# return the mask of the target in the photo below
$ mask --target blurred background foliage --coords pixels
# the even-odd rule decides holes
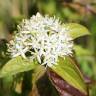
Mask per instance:
[[[74,48],[75,52],[75,56],[79,64],[82,71],[87,77],[87,81],[91,79],[91,83],[89,83],[90,92],[90,96],[96,96],[96,81],[95,83],[96,77],[96,0],[0,0],[0,68],[10,59],[6,53],[7,49],[6,43],[11,39],[13,34],[16,29],[17,24],[19,24],[23,18],[30,18],[32,15],[37,13],[38,12],[42,13],[43,14],[49,14],[50,16],[54,16],[59,17],[62,21],[63,22],[72,22],[79,23],[87,27],[91,33],[91,36],[85,36],[81,38],[75,40],[75,46]],[[11,91],[9,90],[13,88],[9,87],[14,83],[11,82],[15,79],[12,77],[6,77],[8,78],[1,79],[0,82],[0,96],[11,96],[10,93],[13,96],[19,96],[19,95],[11,90]],[[16,85],[16,91],[17,89],[19,94],[20,90],[20,86],[21,86],[18,82],[18,85]],[[21,79],[22,81],[22,78]]]

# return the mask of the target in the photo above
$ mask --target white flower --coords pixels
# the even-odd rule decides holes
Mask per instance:
[[[59,19],[55,19],[55,17],[50,17],[47,15],[44,17],[39,13],[38,12],[36,16],[32,16],[29,20],[23,20],[23,21],[18,27],[18,33],[15,34],[14,38],[10,42],[8,45],[9,48],[8,51],[11,52],[12,57],[21,56],[24,58],[30,58],[32,59],[37,58],[38,62],[43,65],[46,65],[50,67],[54,64],[57,64],[58,57],[62,57],[71,55],[72,54],[72,50],[73,44],[71,37],[70,37],[68,32],[68,28],[64,28],[60,22]],[[30,55],[28,56],[27,54],[29,51]]]

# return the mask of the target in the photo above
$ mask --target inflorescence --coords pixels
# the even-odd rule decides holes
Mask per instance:
[[[72,38],[71,38],[69,33],[68,32],[69,29],[63,26],[65,24],[61,24],[60,20],[55,18],[56,17],[50,17],[47,15],[43,16],[39,13],[37,13],[36,16],[34,14],[30,19],[26,20],[28,19],[23,20],[21,24],[19,25],[18,26],[18,30],[15,34],[12,40],[9,42],[8,47],[8,52],[10,52],[12,57],[21,56],[25,59],[27,58],[32,60],[33,59],[37,59],[40,64],[49,66],[50,68],[53,64],[57,64],[58,57],[62,57],[71,55],[72,53],[73,45]],[[30,53],[30,55],[27,55],[27,53]]]

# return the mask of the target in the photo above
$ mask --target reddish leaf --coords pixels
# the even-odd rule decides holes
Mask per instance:
[[[87,95],[86,95],[81,92],[77,89],[73,87],[70,85],[59,76],[51,70],[49,69],[47,73],[52,83],[55,87],[59,93],[60,95],[61,96],[89,96]]]

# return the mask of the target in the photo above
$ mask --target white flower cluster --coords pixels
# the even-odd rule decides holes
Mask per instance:
[[[46,65],[50,67],[54,64],[57,64],[58,57],[68,56],[68,55],[72,54],[72,50],[73,44],[72,40],[68,33],[68,28],[64,28],[59,20],[60,19],[55,19],[55,17],[51,17],[47,16],[47,15],[43,17],[40,13],[37,13],[36,16],[32,16],[29,20],[23,20],[23,21],[18,27],[18,33],[15,34],[14,38],[10,42],[8,45],[9,49],[8,51],[11,52],[12,57],[21,56],[24,58],[29,58],[26,54],[26,53],[30,52],[30,57],[32,59],[37,58],[38,62],[43,65]]]

